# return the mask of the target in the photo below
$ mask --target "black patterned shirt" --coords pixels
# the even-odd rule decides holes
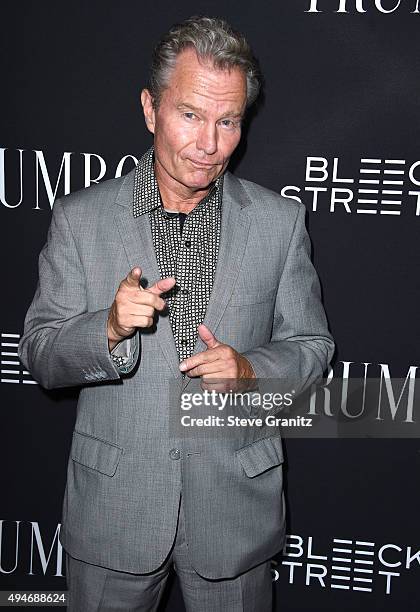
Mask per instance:
[[[133,214],[135,218],[143,214],[149,215],[153,243],[161,278],[172,276],[176,279],[176,285],[163,296],[167,303],[172,330],[180,362],[192,354],[198,333],[197,326],[203,322],[213,285],[220,240],[223,185],[223,176],[219,177],[210,191],[189,214],[167,211],[163,207],[154,169],[154,150],[152,146],[140,160],[135,172]]]

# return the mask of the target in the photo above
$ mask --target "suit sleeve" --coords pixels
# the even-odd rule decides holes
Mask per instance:
[[[332,357],[334,350],[334,342],[328,330],[325,313],[322,305],[319,281],[310,258],[310,241],[305,226],[305,208],[302,203],[299,208],[288,249],[285,263],[279,282],[276,298],[271,341],[265,345],[246,351],[244,355],[252,365],[257,378],[270,378],[287,382],[299,393],[322,376]]]
[[[86,289],[86,279],[75,241],[62,204],[58,199],[54,205],[47,241],[39,256],[39,278],[37,288],[32,302],[25,317],[24,330],[18,349],[19,357],[36,381],[48,389],[61,387],[85,385],[94,382],[117,380],[121,374],[133,368],[138,355],[139,348],[137,335],[119,345],[118,351],[127,355],[128,361],[121,369],[116,366],[109,351],[107,333],[108,308],[88,313]]]

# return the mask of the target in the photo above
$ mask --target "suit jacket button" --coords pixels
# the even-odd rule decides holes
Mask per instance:
[[[180,459],[180,450],[175,448],[174,448],[169,451],[169,455],[172,460],[176,460]]]

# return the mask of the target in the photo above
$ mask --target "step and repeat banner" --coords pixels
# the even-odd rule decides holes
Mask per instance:
[[[312,413],[351,418],[364,410],[365,401],[347,406],[346,382],[350,378],[379,381],[376,419],[386,422],[388,435],[301,437],[285,439],[288,524],[286,548],[272,563],[276,611],[419,610],[420,546],[419,513],[420,444],[415,432],[418,415],[420,259],[420,0],[279,0],[275,2],[194,1],[116,2],[30,2],[22,0],[2,3],[0,172],[1,290],[0,316],[1,384],[0,590],[65,590],[65,557],[58,539],[68,457],[79,389],[44,390],[19,361],[17,350],[25,315],[37,286],[39,252],[45,242],[55,198],[130,171],[151,143],[140,108],[139,93],[146,84],[152,47],[172,24],[194,14],[220,15],[246,34],[260,62],[265,81],[263,101],[254,113],[231,167],[237,176],[249,179],[305,204],[315,266],[319,274],[327,316],[337,347],[327,383],[310,406]],[[162,609],[181,612],[184,608],[177,579],[173,576]],[[328,384],[342,389],[341,402],[330,402]]]

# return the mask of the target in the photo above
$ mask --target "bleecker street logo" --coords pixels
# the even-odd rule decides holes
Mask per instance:
[[[29,372],[23,368],[18,356],[18,352],[17,352],[20,336],[19,334],[11,333],[1,333],[0,338],[1,360],[0,358],[1,372],[0,383],[31,384],[39,384],[32,379]]]
[[[351,214],[398,216],[405,212],[420,217],[420,161],[408,162],[402,159],[361,158],[357,177],[344,177],[339,168],[340,162],[339,158],[328,159],[323,157],[306,157],[305,185],[302,190],[299,186],[288,185],[282,188],[281,195],[301,202],[303,200],[309,210],[313,212],[345,213]]]
[[[400,9],[410,9],[410,13],[419,13],[420,0],[411,0],[411,2],[404,0],[314,0],[307,0],[306,6],[308,6],[307,13],[322,13],[328,11],[338,13],[365,13],[375,11],[385,14],[390,14]]]
[[[321,551],[317,549],[312,536],[306,538],[299,535],[287,535],[282,560],[273,570],[274,580],[282,581],[301,586],[328,588],[336,590],[369,593],[380,591],[386,594],[391,594],[393,584],[408,570],[420,568],[420,550],[416,547],[400,545],[393,543],[378,544],[374,542],[361,539],[333,538],[330,549]]]

